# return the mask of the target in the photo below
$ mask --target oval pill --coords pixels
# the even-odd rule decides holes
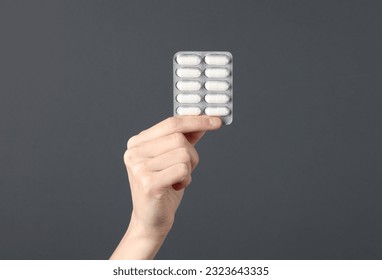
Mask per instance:
[[[201,113],[201,109],[198,107],[178,107],[177,110],[177,114],[180,115],[200,115]]]
[[[205,88],[209,91],[225,91],[229,89],[230,85],[228,82],[224,81],[208,81],[206,82],[205,83]]]
[[[228,103],[230,99],[230,97],[226,94],[206,94],[205,97],[205,101],[208,103]]]
[[[176,62],[180,65],[185,65],[189,66],[193,65],[197,65],[201,63],[201,58],[199,55],[191,54],[181,54],[176,57]]]
[[[182,91],[196,91],[200,89],[201,87],[201,83],[197,81],[178,81],[176,85],[177,88]]]
[[[206,63],[206,64],[211,65],[226,65],[230,62],[230,58],[226,55],[222,54],[208,54],[210,55],[206,55],[204,59]]]
[[[211,116],[226,116],[230,114],[230,110],[226,107],[206,107],[205,110],[205,114]]]
[[[197,94],[179,94],[176,96],[176,100],[180,103],[186,103],[190,104],[195,103],[199,103],[201,100],[201,96]]]
[[[198,68],[179,68],[178,70],[177,68],[176,74],[178,77],[185,78],[196,78],[201,76],[201,70]]]
[[[229,76],[230,75],[230,71],[226,68],[207,68],[205,71],[205,76],[209,78],[225,78]]]

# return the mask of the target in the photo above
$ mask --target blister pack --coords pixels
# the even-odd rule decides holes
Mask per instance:
[[[175,54],[173,58],[173,95],[174,115],[202,115],[219,116],[225,125],[232,123],[233,117],[233,58],[231,52],[221,51],[180,51]]]

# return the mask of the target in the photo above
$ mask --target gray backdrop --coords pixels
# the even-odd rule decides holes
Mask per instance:
[[[129,186],[122,157],[129,137],[171,115],[172,109],[172,55],[179,50],[228,50],[234,54],[234,75],[235,113],[232,125],[208,134],[197,146],[201,160],[177,215],[176,223],[158,255],[159,259],[382,259],[381,187],[382,129],[382,5],[380,1],[287,1],[281,0],[243,1],[8,1],[0,0],[0,259],[104,259],[109,257],[126,229],[131,209]]]

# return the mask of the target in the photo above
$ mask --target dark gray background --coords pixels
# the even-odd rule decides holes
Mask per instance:
[[[179,50],[228,50],[234,55],[234,76],[235,112],[233,124],[218,131],[207,134],[198,146],[201,160],[177,215],[176,223],[158,255],[159,259],[382,259],[382,189],[382,126],[382,5],[380,1],[141,1],[1,1],[0,6],[0,259],[104,259],[109,257],[126,229],[131,209],[129,186],[122,158],[128,138],[170,115],[172,111],[172,55]]]

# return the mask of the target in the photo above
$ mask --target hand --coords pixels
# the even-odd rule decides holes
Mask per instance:
[[[206,131],[218,129],[221,125],[221,121],[219,117],[197,116],[185,116],[181,117],[171,117],[129,139],[127,150],[124,156],[125,164],[127,168],[133,203],[133,210],[128,231],[112,258],[153,258],[173,224],[176,211],[184,194],[184,190],[191,182],[191,174],[198,163],[199,158],[194,146]],[[136,240],[145,241],[139,250],[140,254],[132,254],[133,249],[130,245],[130,250],[126,250],[126,246],[131,239],[135,239],[134,248],[138,244]]]

